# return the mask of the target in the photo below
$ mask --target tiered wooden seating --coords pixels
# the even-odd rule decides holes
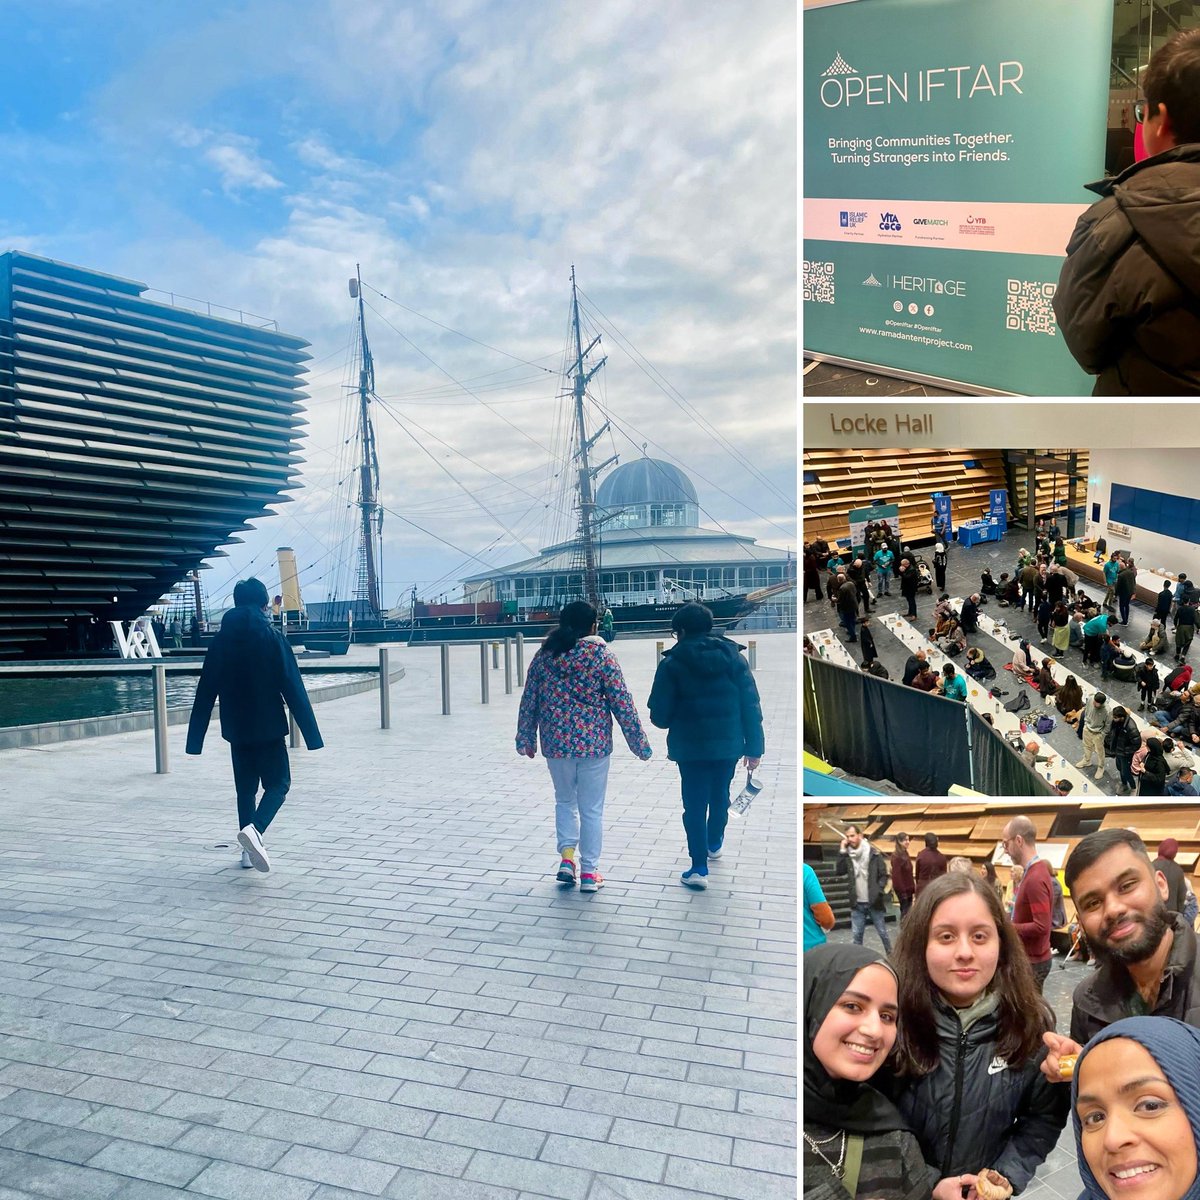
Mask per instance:
[[[930,538],[931,494],[940,490],[952,495],[955,523],[987,514],[990,489],[1007,487],[1002,451],[953,449],[863,450],[833,448],[805,450],[803,471],[816,474],[816,482],[804,484],[804,534],[806,541],[821,536],[830,541],[848,536],[846,516],[851,509],[865,507],[875,496],[898,506],[901,539],[915,542]],[[1053,474],[1048,468],[1037,468],[1038,516],[1062,516],[1053,500],[1066,500],[1066,483],[1060,474],[1056,491]],[[1024,512],[1026,471],[1017,469],[1015,511]],[[1078,470],[1086,475],[1090,456],[1084,451],[1078,455]],[[1080,505],[1086,502],[1086,487],[1077,490]],[[967,461],[978,461],[979,467],[966,468]]]
[[[1037,498],[1037,516],[1049,519],[1057,515],[1062,531],[1066,535],[1065,507],[1055,508],[1054,500],[1065,502],[1068,497],[1067,479],[1062,473],[1058,474],[1056,484],[1054,472],[1047,468],[1038,466],[1036,478]],[[1015,510],[1020,513],[1025,512],[1027,472],[1024,467],[1017,467],[1015,473]],[[1077,451],[1077,471],[1084,476],[1088,474],[1090,455],[1087,450]],[[1076,488],[1077,507],[1087,507],[1087,484],[1080,480]],[[1061,450],[1043,450],[1034,453],[1063,457],[1065,452]]]
[[[990,489],[1006,487],[1001,450],[930,449],[926,450],[870,450],[814,449],[804,453],[804,471],[815,473],[817,482],[804,485],[804,528],[806,540],[821,536],[831,540],[848,536],[846,514],[853,508],[866,507],[872,498],[879,497],[900,507],[899,531],[904,540],[929,539],[932,511],[931,494],[941,490],[953,495],[955,521],[977,517],[988,510]],[[981,465],[969,469],[963,464],[974,459]]]

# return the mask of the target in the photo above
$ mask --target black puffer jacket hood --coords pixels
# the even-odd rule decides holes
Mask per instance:
[[[651,721],[656,727],[668,729],[668,757],[673,761],[730,761],[744,756],[761,757],[764,748],[761,707],[756,685],[739,645],[719,635],[686,637],[665,653],[657,669],[649,701]]]
[[[1200,261],[1193,251],[1200,242],[1200,144],[1187,144],[1141,161],[1115,178],[1088,186],[1103,197],[1080,217],[1070,240],[1053,305],[1064,340],[1083,369],[1098,376],[1096,395],[1175,395],[1200,393]]]
[[[934,1009],[941,1058],[933,1071],[921,1078],[897,1081],[897,1104],[919,1141],[930,1172],[930,1188],[944,1177],[992,1168],[1009,1178],[1016,1193],[1023,1189],[1055,1145],[1069,1115],[1070,1088],[1049,1083],[1038,1069],[1047,1051],[1043,1048],[1023,1064],[1010,1064],[997,1055],[998,1019],[995,1011],[979,1017],[964,1031],[956,1011],[939,1000]]]

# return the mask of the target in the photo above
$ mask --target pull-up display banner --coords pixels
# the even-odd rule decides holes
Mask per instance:
[[[1112,18],[1111,0],[862,0],[804,11],[804,341],[805,350],[862,364],[1024,395],[1088,395],[1094,382],[1074,361],[1060,336],[1051,303],[1069,238],[1078,217],[1095,198],[1083,186],[1103,174]]]

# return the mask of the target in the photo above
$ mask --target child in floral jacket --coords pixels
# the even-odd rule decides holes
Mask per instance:
[[[579,847],[580,891],[595,892],[604,884],[598,866],[602,848],[604,800],[613,741],[611,719],[615,716],[632,752],[645,761],[653,754],[619,665],[601,637],[596,636],[596,609],[584,601],[575,601],[563,608],[559,627],[548,636],[530,664],[520,706],[516,742],[517,753],[535,758],[538,738],[554,785],[556,801],[556,832],[560,862],[556,879],[572,886],[576,881],[575,847]]]

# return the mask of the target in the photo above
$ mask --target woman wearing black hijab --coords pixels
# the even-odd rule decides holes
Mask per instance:
[[[929,1176],[918,1144],[892,1102],[867,1082],[884,1065],[896,1041],[897,985],[895,974],[884,958],[864,947],[850,944],[826,944],[804,954],[805,999],[803,1200],[847,1200],[848,1196],[874,1200],[929,1200]]]

